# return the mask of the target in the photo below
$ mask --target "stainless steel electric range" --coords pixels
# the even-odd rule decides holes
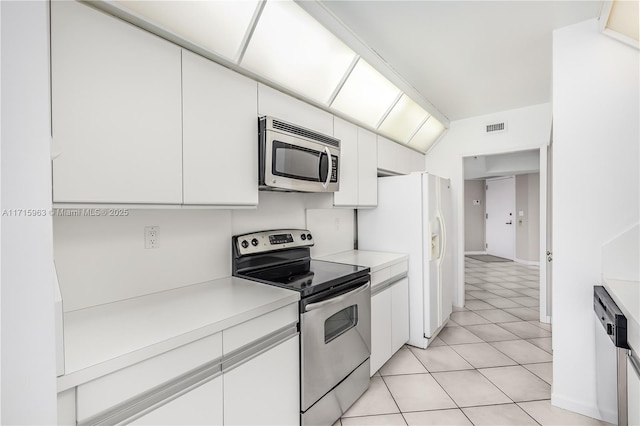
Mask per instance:
[[[362,395],[369,385],[369,362],[371,342],[371,305],[369,268],[310,259],[310,248],[313,244],[313,237],[308,230],[291,229],[258,232],[234,236],[232,240],[233,258],[232,263],[233,275],[267,284],[298,291],[301,297],[299,304],[300,321],[301,425],[332,424]]]

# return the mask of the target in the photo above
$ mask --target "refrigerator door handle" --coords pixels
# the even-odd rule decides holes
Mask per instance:
[[[440,248],[440,252],[438,257],[440,266],[443,263],[444,259],[444,255],[446,248],[447,240],[446,229],[445,224],[443,219],[442,221],[442,216],[439,211],[438,213],[437,220],[438,220],[440,227],[441,233],[440,240],[441,238]]]

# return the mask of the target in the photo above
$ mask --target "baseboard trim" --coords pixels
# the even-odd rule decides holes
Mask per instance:
[[[485,255],[487,254],[486,251],[465,251],[464,254],[467,255]]]
[[[586,404],[580,401],[562,396],[552,392],[551,399],[551,405],[564,409],[609,423],[616,424],[618,420],[616,413],[609,412],[603,413],[599,410],[597,406],[590,404]]]
[[[530,261],[516,258],[515,261],[517,263],[523,264],[527,265],[540,266],[540,262],[538,261]]]

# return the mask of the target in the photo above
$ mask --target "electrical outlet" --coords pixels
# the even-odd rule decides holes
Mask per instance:
[[[159,232],[159,226],[148,226],[144,228],[145,244],[145,249],[154,249],[159,247],[159,240],[158,236]]]

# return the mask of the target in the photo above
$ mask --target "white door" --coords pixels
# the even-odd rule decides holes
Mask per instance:
[[[515,256],[515,176],[486,180],[486,248],[487,254],[514,260]]]

